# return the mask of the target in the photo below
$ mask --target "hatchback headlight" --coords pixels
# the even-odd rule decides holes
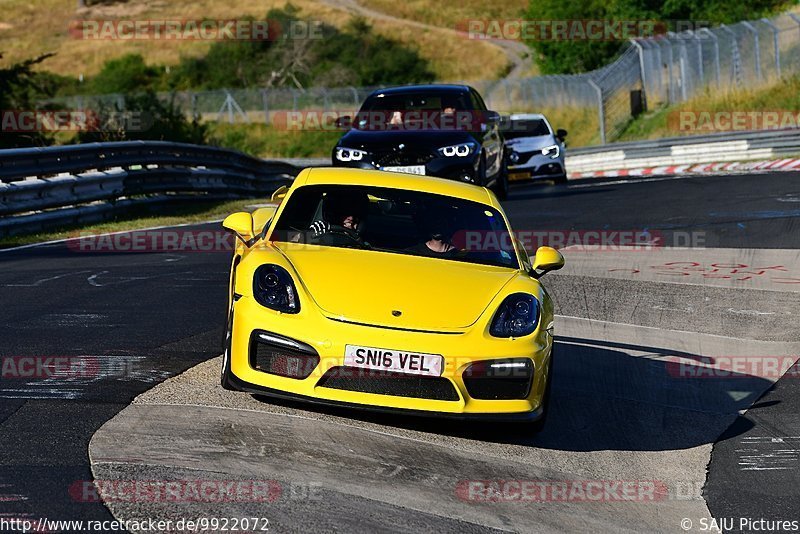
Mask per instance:
[[[366,151],[351,148],[337,147],[335,151],[335,155],[337,160],[344,162],[355,161],[360,161],[367,155]]]
[[[521,337],[531,334],[537,328],[540,312],[540,306],[538,300],[530,294],[516,293],[505,298],[495,314],[490,329],[490,334],[494,337],[502,338]]]
[[[437,152],[441,155],[447,157],[466,157],[470,155],[474,150],[476,146],[475,143],[468,142],[455,145],[448,146],[440,148]]]
[[[253,284],[253,295],[256,301],[263,306],[280,312],[293,314],[299,312],[300,306],[295,286],[290,274],[282,266],[267,264],[256,268]]]
[[[541,149],[541,154],[544,156],[548,156],[552,159],[557,159],[560,155],[560,148],[558,144],[554,145],[548,146]]]

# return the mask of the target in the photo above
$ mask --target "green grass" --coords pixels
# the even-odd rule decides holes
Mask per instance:
[[[315,131],[311,130],[295,131],[289,131],[261,123],[239,124],[231,124],[215,122],[209,124],[209,143],[218,146],[238,150],[257,157],[268,158],[293,158],[330,157],[331,151],[336,142],[343,133],[339,131]]]
[[[719,112],[780,111],[794,112],[795,116],[800,110],[800,75],[753,90],[729,91],[721,94],[708,91],[702,95],[691,99],[683,103],[657,109],[649,112],[630,122],[615,141],[630,141],[712,133],[706,129],[699,131],[682,131],[678,128],[677,115],[681,111],[704,112],[714,113]]]
[[[564,129],[568,131],[567,140],[567,147],[577,147],[595,144],[599,143],[599,115],[596,109],[592,108],[567,108],[541,109],[535,110],[544,114],[548,119],[554,129]]]

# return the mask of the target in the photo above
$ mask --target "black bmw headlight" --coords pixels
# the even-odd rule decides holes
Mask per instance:
[[[490,334],[495,337],[504,338],[525,336],[533,333],[539,323],[540,307],[538,300],[530,294],[516,293],[505,298],[496,312],[490,327]]]
[[[447,157],[466,157],[473,153],[477,147],[476,143],[470,141],[470,142],[463,143],[455,145],[447,146],[437,149],[437,154]]]
[[[344,162],[356,161],[360,161],[367,156],[367,152],[362,150],[343,147],[335,147],[335,156],[337,160]]]
[[[277,265],[267,264],[256,268],[253,285],[253,294],[256,301],[260,304],[268,308],[285,313],[299,313],[300,305],[294,283],[290,275],[284,268]]]

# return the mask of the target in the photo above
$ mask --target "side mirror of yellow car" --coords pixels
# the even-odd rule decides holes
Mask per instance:
[[[557,250],[548,246],[542,246],[537,249],[533,263],[531,275],[537,278],[552,270],[557,270],[563,267],[565,263],[563,255]]]
[[[259,208],[253,211],[252,216],[254,235],[261,235],[264,231],[271,221],[278,208],[278,205],[272,205]]]
[[[271,197],[271,201],[279,203],[283,201],[289,188],[287,185],[282,185],[272,193]]]
[[[236,235],[245,245],[250,246],[252,243],[254,233],[253,230],[253,219],[251,214],[247,212],[237,212],[224,219],[222,226]]]

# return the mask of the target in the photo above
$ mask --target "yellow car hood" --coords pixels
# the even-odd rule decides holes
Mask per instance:
[[[368,251],[344,248],[290,245],[274,243],[293,266],[303,284],[323,313],[331,318],[353,322],[399,328],[428,330],[465,328],[475,323],[496,294],[516,275],[517,271],[505,268],[454,261],[374,251]]]

